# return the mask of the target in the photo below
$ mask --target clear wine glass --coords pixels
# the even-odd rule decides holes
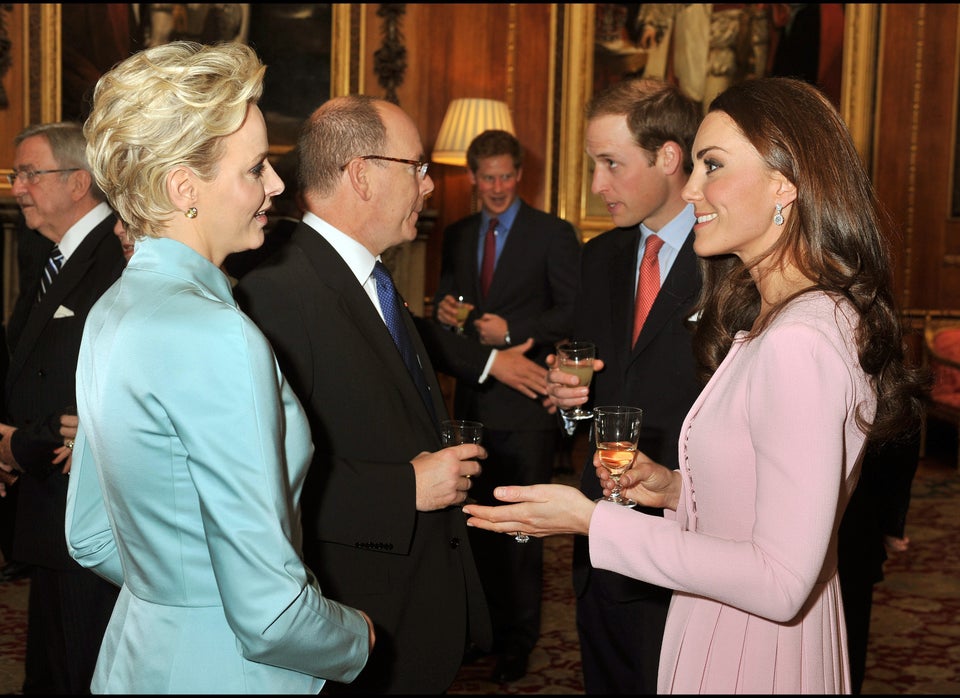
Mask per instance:
[[[441,421],[441,429],[440,433],[442,446],[447,447],[466,443],[481,444],[483,433],[483,424],[477,421],[449,419]],[[468,495],[464,501],[465,504],[475,504],[476,500]],[[470,479],[469,475],[465,477]]]
[[[608,470],[614,483],[614,487],[610,495],[602,499],[624,506],[633,507],[638,503],[630,499],[622,497],[619,483],[621,474],[632,467],[638,444],[643,412],[640,408],[625,406],[603,406],[594,408],[594,427],[595,441],[601,464]]]
[[[441,422],[441,442],[444,447],[468,443],[480,444],[482,440],[483,430],[483,424],[477,421],[448,419]]]
[[[589,386],[592,380],[594,359],[596,354],[596,348],[593,343],[584,341],[576,341],[557,344],[557,368],[562,372],[577,376],[580,386]],[[571,420],[583,420],[593,418],[593,412],[580,406],[571,409],[562,411],[563,416]]]

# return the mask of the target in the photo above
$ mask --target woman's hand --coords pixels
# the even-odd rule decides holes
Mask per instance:
[[[529,486],[506,486],[494,488],[494,496],[499,500],[513,504],[496,506],[468,505],[462,509],[468,516],[467,525],[491,531],[513,535],[519,532],[536,537],[570,533],[587,535],[589,529],[590,519],[596,504],[585,496],[577,489],[566,485],[548,484],[540,484]]]
[[[682,484],[682,480],[679,471],[672,470],[652,461],[642,451],[637,451],[631,468],[620,477],[621,496],[632,499],[642,506],[677,510]],[[614,484],[609,473],[600,462],[599,455],[595,452],[593,463],[606,497],[612,492]]]

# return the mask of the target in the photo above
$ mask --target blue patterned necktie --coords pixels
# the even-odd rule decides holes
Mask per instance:
[[[40,288],[37,299],[39,301],[46,292],[59,272],[64,262],[64,258],[57,245],[54,245],[50,252],[48,259],[42,271],[40,282]]]
[[[436,417],[429,388],[416,352],[401,314],[407,311],[401,302],[389,271],[382,262],[377,261],[372,273],[376,283],[377,292],[386,325],[425,403],[435,421]]]

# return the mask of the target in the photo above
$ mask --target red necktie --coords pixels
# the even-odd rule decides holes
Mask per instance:
[[[638,276],[633,330],[631,347],[635,345],[641,329],[660,288],[660,275],[658,253],[664,241],[654,234],[649,236],[646,242],[644,253],[639,267]]]
[[[480,275],[480,282],[482,295],[486,297],[492,281],[496,259],[496,239],[495,230],[499,222],[497,218],[491,218],[485,239],[483,256]]]

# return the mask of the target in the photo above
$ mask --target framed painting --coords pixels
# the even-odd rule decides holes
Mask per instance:
[[[591,192],[592,164],[584,152],[584,108],[593,94],[607,85],[633,75],[654,75],[678,80],[683,90],[705,104],[723,87],[708,77],[686,87],[668,52],[674,48],[663,39],[663,33],[673,29],[675,17],[651,17],[651,13],[686,7],[692,13],[709,12],[710,5],[692,5],[587,4],[572,3],[560,5],[558,59],[562,88],[557,178],[557,213],[577,226],[585,241],[612,226],[601,199]],[[833,5],[840,14],[839,28],[836,32],[836,59],[823,68],[826,84],[820,86],[836,102],[850,129],[858,150],[869,168],[872,153],[873,119],[880,9],[878,4]],[[741,13],[738,18],[731,17],[731,26],[745,27],[744,14],[763,12],[768,5],[740,5],[726,11]],[[768,48],[755,39],[749,59],[756,65],[770,66],[774,57],[763,52]],[[698,19],[704,31],[716,32],[715,17]],[[727,81],[746,77],[749,70],[730,70]],[[758,34],[762,34],[764,18],[757,14]],[[651,36],[645,39],[641,33],[644,26],[651,28]]]
[[[268,67],[261,106],[267,118],[272,159],[276,163],[293,149],[299,122],[327,98],[359,91],[364,34],[362,4],[198,4],[168,5],[93,3],[26,3],[14,6],[6,20],[11,40],[11,72],[24,76],[9,85],[24,87],[11,93],[7,127],[15,134],[27,124],[84,119],[89,108],[89,97],[97,79],[116,62],[150,42],[186,38],[204,41],[227,39],[243,40],[255,47]],[[4,319],[8,316],[18,288],[15,225],[20,214],[6,177],[0,177],[0,221],[2,228],[0,259],[3,270],[2,309]],[[0,174],[10,173],[8,162],[1,163]]]
[[[356,91],[360,72],[363,15],[361,5],[336,3],[165,4],[38,3],[27,5],[27,44],[25,55],[31,74],[39,77],[30,83],[29,122],[65,119],[83,120],[89,110],[90,91],[100,75],[125,56],[148,45],[176,39],[188,39],[200,41],[242,40],[254,47],[268,67],[261,106],[267,118],[272,154],[282,154],[292,149],[299,122],[329,97]]]

